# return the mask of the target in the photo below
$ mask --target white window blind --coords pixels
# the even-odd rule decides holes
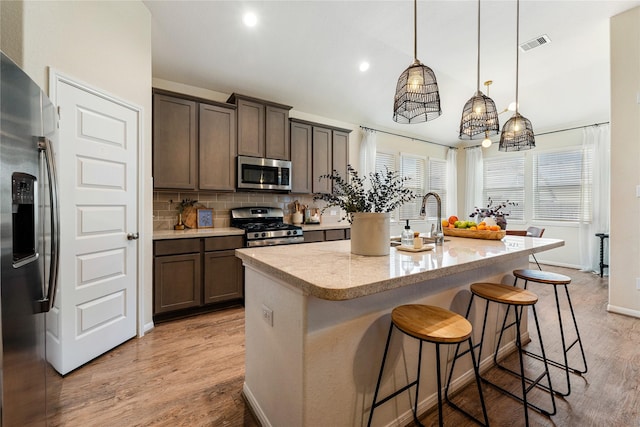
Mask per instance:
[[[511,156],[501,155],[502,156],[490,157],[483,159],[483,176],[484,182],[483,197],[484,205],[477,208],[484,208],[487,206],[489,197],[493,200],[493,206],[506,201],[517,203],[517,206],[507,206],[503,211],[509,214],[506,220],[524,220],[524,155]]]
[[[390,171],[396,171],[396,156],[391,153],[376,151],[376,158],[375,173],[386,174],[387,170]],[[393,220],[398,220],[398,212],[396,211],[392,213],[391,218]],[[369,177],[367,177],[367,182],[369,182]]]
[[[428,164],[428,180],[427,191],[421,194],[423,195],[427,192],[435,192],[441,197],[441,214],[444,215],[445,213],[446,200],[447,196],[446,191],[446,160],[438,159],[431,159],[430,157]],[[437,205],[434,197],[430,197],[427,203],[427,217],[429,220],[433,220],[437,219]]]
[[[535,154],[533,159],[534,177],[534,219],[541,220],[566,221],[591,221],[592,189],[592,160],[593,152],[589,149],[574,148],[569,150]]]
[[[424,158],[405,154],[400,155],[401,172],[401,176],[409,179],[405,181],[404,186],[411,189],[416,195],[420,196],[425,193],[425,175],[426,163]],[[403,204],[399,209],[400,220],[409,219],[420,219],[421,198],[416,198],[410,202]]]

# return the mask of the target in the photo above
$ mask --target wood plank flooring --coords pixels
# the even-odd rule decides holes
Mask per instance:
[[[259,426],[249,412],[241,394],[244,371],[244,309],[239,307],[157,325],[155,329],[142,338],[130,341],[62,378],[55,374],[50,382],[52,415],[49,426]],[[572,277],[570,291],[585,348],[590,371],[583,376],[571,375],[572,394],[565,399],[557,399],[558,413],[550,419],[530,410],[530,426],[640,426],[640,319],[607,313],[608,279],[575,270],[542,265],[544,270],[555,271]],[[524,425],[523,410],[520,404],[488,387],[484,387],[490,422],[495,426]],[[538,304],[546,346],[552,354],[559,344],[553,335],[557,322],[552,287],[532,284],[529,289],[541,296]],[[445,407],[446,426],[469,426],[474,424],[460,414]],[[476,405],[476,390],[470,385],[454,398],[471,409]],[[420,417],[425,426],[437,425],[437,411]],[[554,383],[563,380],[560,370],[552,369]],[[490,377],[499,380],[501,374],[490,372]],[[568,309],[563,309],[564,318],[569,317]],[[376,370],[378,361],[371,365]]]

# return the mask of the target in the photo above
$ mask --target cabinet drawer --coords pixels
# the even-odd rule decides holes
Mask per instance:
[[[223,236],[221,237],[215,237],[205,238],[204,249],[205,252],[212,251],[224,250],[228,250],[235,249],[243,247],[243,236]]]
[[[191,239],[176,239],[156,241],[154,243],[154,255],[156,256],[182,254],[200,252],[200,239],[196,238]]]
[[[332,230],[326,230],[325,233],[325,239],[328,241],[340,240],[344,240],[345,238],[345,230],[341,229],[336,229]]]
[[[319,230],[317,231],[306,231],[303,233],[304,241],[305,243],[316,242],[323,242],[324,240],[324,231]]]

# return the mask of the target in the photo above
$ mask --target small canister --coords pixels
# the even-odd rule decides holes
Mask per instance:
[[[421,237],[419,236],[419,232],[414,232],[414,234],[413,245],[414,249],[421,249],[423,245],[423,241]]]

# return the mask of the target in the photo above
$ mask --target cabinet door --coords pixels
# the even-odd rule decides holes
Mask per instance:
[[[153,175],[155,188],[178,189],[196,190],[197,186],[197,102],[190,101],[163,95],[154,95],[153,126]]]
[[[202,295],[201,266],[201,255],[199,253],[195,254],[176,255],[159,257],[154,258],[154,314],[163,313],[201,305]]]
[[[343,229],[334,229],[330,230],[325,230],[325,240],[327,241],[344,240],[345,238],[345,230]]]
[[[266,158],[286,160],[290,160],[289,131],[289,110],[266,105],[265,148]]]
[[[265,157],[265,152],[264,148],[265,142],[265,108],[263,104],[242,99],[237,100],[237,121],[238,155],[258,157]]]
[[[199,188],[207,190],[235,190],[236,161],[236,123],[235,110],[212,105],[200,104],[199,131]]]
[[[312,146],[313,156],[312,179],[312,192],[330,193],[332,190],[332,183],[330,179],[319,179],[320,176],[328,174],[332,172],[332,130],[327,128],[313,127],[313,139]]]
[[[290,132],[291,142],[291,158],[292,170],[291,174],[292,186],[291,193],[312,193],[312,128],[310,125],[293,122],[291,122],[291,128]]]
[[[349,134],[341,131],[333,130],[332,135],[332,168],[339,173],[341,177],[346,178],[347,176],[348,154],[348,148]]]
[[[204,304],[214,303],[243,298],[243,292],[242,261],[236,257],[234,250],[223,251],[209,252],[204,254]]]

